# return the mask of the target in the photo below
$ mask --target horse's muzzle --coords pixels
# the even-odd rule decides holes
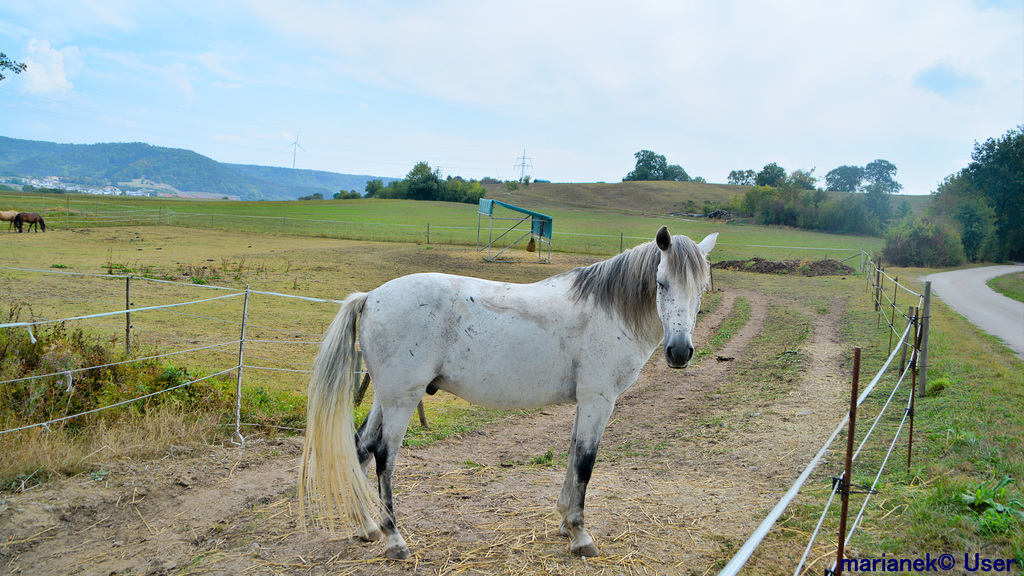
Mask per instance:
[[[666,340],[664,350],[666,360],[669,367],[674,368],[685,368],[693,356],[694,348],[689,339],[677,338],[679,339]]]

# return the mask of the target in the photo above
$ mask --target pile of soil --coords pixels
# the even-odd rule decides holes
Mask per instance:
[[[714,263],[711,268],[724,270],[808,276],[839,275],[848,275],[856,272],[853,268],[833,259],[828,259],[813,261],[808,259],[798,260],[772,261],[757,257],[747,260],[733,260]]]

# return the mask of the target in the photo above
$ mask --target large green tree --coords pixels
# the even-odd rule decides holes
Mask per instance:
[[[4,53],[0,52],[0,82],[6,78],[3,74],[3,70],[9,70],[15,74],[19,74],[27,69],[27,64],[16,62],[5,55]]]
[[[758,173],[755,179],[756,185],[761,186],[779,186],[786,181],[787,174],[785,169],[774,162],[764,166],[762,170]]]
[[[961,171],[946,178],[935,193],[930,211],[948,217],[959,224],[961,234],[965,239],[965,252],[980,259],[1000,260],[1007,258],[1014,260],[1024,259],[1024,194],[1024,124],[1008,131],[1001,137],[975,143],[971,163]]]
[[[737,185],[752,186],[756,185],[756,177],[757,173],[752,170],[748,169],[746,170],[732,170],[729,174],[727,182],[728,184]]]
[[[865,188],[869,190],[873,187],[879,191],[888,194],[896,193],[904,187],[895,180],[895,175],[897,171],[897,167],[889,161],[882,159],[876,159],[864,167],[864,178],[867,180],[868,184]]]
[[[379,196],[383,192],[384,188],[383,181],[380,179],[370,179],[366,184],[364,189],[366,198],[371,198]]]
[[[427,162],[418,162],[406,176],[406,180],[408,184],[408,198],[415,200],[436,200],[441,196],[443,183],[438,173],[432,169]]]
[[[642,150],[634,154],[636,161],[635,168],[624,177],[622,181],[691,181],[690,177],[680,165],[669,165],[665,156],[649,150]]]
[[[864,179],[864,168],[859,166],[847,165],[843,165],[831,170],[825,175],[826,189],[833,191],[853,192],[857,191]]]

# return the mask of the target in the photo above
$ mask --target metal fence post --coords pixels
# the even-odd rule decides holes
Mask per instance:
[[[918,375],[918,363],[919,357],[918,352],[921,341],[921,326],[918,321],[919,315],[919,310],[915,310],[913,331],[914,353],[911,361],[912,375],[910,401],[908,409],[909,425],[907,463],[907,471],[909,475],[911,465],[914,423],[914,410],[916,394],[914,390]]]
[[[250,294],[250,286],[247,284],[245,289],[241,327],[237,373],[235,417],[236,415],[235,432],[231,442],[243,448],[245,444],[245,440],[240,431],[240,419],[242,390],[241,390],[243,378],[245,341],[249,298]]]
[[[852,476],[852,458],[854,450],[854,440],[860,368],[861,348],[856,346],[854,353],[854,362],[847,439],[847,447],[844,476],[840,479],[841,501],[841,513],[839,522],[838,541],[836,564],[834,572],[835,576],[842,576],[842,562],[844,555],[849,499]]]

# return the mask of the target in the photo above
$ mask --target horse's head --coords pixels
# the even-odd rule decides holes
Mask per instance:
[[[710,269],[706,257],[715,244],[718,234],[711,234],[698,244],[684,236],[671,236],[664,225],[657,233],[655,241],[662,254],[657,271],[657,309],[664,328],[664,353],[668,365],[673,368],[685,368],[694,354],[692,336],[701,302],[702,294],[710,281]]]

